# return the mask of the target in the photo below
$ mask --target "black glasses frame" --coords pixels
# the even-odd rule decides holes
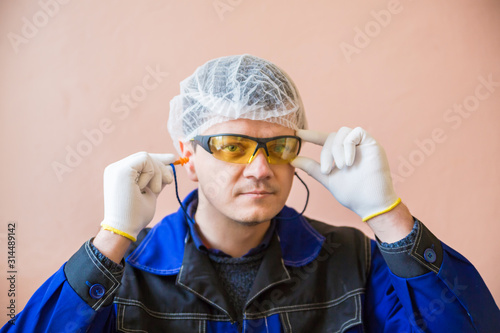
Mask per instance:
[[[301,147],[301,138],[297,136],[289,135],[279,136],[267,138],[259,138],[238,134],[223,133],[225,134],[203,135],[199,135],[190,140],[198,144],[204,149],[211,154],[214,154],[210,149],[209,141],[212,137],[225,136],[234,136],[249,139],[253,141],[258,142],[256,148],[252,155],[253,157],[261,147],[265,150],[267,157],[270,157],[267,147],[267,143],[278,139],[289,138],[294,138],[298,140],[299,145],[297,155],[300,153]]]

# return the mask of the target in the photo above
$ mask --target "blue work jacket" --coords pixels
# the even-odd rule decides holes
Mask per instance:
[[[285,206],[276,219],[275,233],[267,248],[244,309],[242,328],[244,333],[291,332],[498,332],[500,328],[500,311],[476,269],[461,255],[441,242],[418,220],[417,234],[411,243],[391,246],[368,239],[362,232],[353,228],[332,226],[300,216],[292,209]],[[109,260],[95,251],[89,239],[78,252],[38,289],[21,312],[1,329],[0,333],[17,332],[239,332],[235,314],[219,282],[208,256],[194,245],[183,210],[166,217],[151,229],[145,229],[131,247],[120,269],[111,269]],[[195,190],[183,201],[186,207],[198,195]]]

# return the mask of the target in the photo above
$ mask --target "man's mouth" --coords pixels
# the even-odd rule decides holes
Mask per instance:
[[[246,195],[256,197],[262,197],[266,196],[271,195],[274,193],[270,191],[260,190],[252,190],[250,191],[246,191],[241,193],[241,195]]]

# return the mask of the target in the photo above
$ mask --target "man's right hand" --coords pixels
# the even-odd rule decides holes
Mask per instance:
[[[171,183],[173,179],[173,172],[169,164],[174,162],[177,158],[172,154],[149,154],[145,152],[139,152],[107,166],[104,172],[104,219],[101,224],[104,230],[108,230],[134,241],[141,230],[148,225],[154,216],[157,197],[165,185]]]

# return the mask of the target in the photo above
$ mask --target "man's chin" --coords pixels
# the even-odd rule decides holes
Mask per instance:
[[[246,221],[236,220],[234,221],[243,226],[252,227],[259,225],[268,221],[270,220],[264,221]]]
[[[258,225],[262,223],[268,222],[278,214],[281,209],[276,211],[269,210],[269,207],[262,207],[262,209],[257,209],[254,207],[251,212],[243,212],[233,220],[242,225],[250,226],[254,226]]]

